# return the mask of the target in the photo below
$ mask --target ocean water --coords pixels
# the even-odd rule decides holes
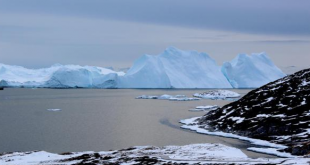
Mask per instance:
[[[0,91],[0,152],[21,151],[42,150],[59,153],[63,152],[80,151],[101,151],[121,149],[133,146],[156,145],[154,146],[177,145],[182,145],[200,143],[220,143],[241,149],[244,153],[253,158],[262,157],[274,157],[268,155],[247,151],[249,143],[235,139],[204,135],[198,134],[194,132],[186,130],[180,128],[179,120],[203,115],[207,112],[190,112],[188,110],[197,106],[208,105],[217,105],[222,106],[229,103],[230,101],[204,99],[199,101],[179,101],[135,99],[135,97],[143,94],[150,95],[160,95],[164,94],[175,95],[180,94],[190,96],[197,92],[207,91],[203,89],[188,90],[165,89],[33,89],[11,88]],[[234,90],[242,95],[246,94],[249,90]]]

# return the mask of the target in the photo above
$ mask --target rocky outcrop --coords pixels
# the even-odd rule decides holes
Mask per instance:
[[[214,129],[259,139],[271,141],[275,143],[283,144],[289,147],[285,150],[295,155],[305,155],[310,154],[310,69],[306,69],[270,83],[252,91],[237,101],[229,104],[219,109],[210,112],[200,119],[199,124],[204,125],[206,124],[210,126]]]

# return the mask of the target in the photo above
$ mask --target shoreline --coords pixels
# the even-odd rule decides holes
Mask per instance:
[[[181,126],[181,128],[186,129],[193,131],[197,133],[209,135],[224,137],[229,138],[238,139],[244,141],[250,142],[252,144],[263,147],[268,147],[270,148],[251,147],[247,148],[247,150],[265,154],[272,155],[285,158],[302,158],[302,156],[296,156],[289,154],[291,153],[281,152],[277,150],[288,148],[287,147],[287,146],[270,142],[268,141],[257,139],[241,136],[236,134],[221,132],[222,131],[212,132],[207,130],[200,127],[200,126],[194,121],[202,117],[194,117],[192,118],[180,120],[180,123],[185,124]]]

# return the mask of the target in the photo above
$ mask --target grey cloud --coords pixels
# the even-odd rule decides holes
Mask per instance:
[[[29,0],[0,0],[0,10],[8,12],[26,12],[43,13],[89,17],[141,22],[147,23],[160,24],[208,29],[212,29],[264,34],[306,35],[310,35],[310,1],[306,0],[263,0],[259,1],[249,0],[234,0],[230,1],[224,0],[211,1],[201,0],[182,1],[176,0],[163,0],[151,1],[139,0],[123,1],[115,0],[111,1],[91,0],[93,1],[85,0]]]

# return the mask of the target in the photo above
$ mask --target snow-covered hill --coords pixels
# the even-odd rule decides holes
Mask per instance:
[[[289,147],[285,150],[296,155],[305,155],[310,154],[310,69],[306,69],[268,84],[262,87],[252,91],[237,101],[227,105],[214,111],[211,111],[199,120],[199,125],[203,127],[207,125],[213,127],[213,129],[264,140],[268,140],[274,143],[283,144]]]
[[[28,69],[23,67],[0,64],[0,87],[36,87],[59,88],[253,88],[258,87],[276,79],[283,77],[285,74],[273,64],[271,60],[264,54],[254,55],[250,56],[246,55],[239,55],[236,59],[229,63],[224,63],[223,67],[218,66],[214,60],[206,54],[193,51],[183,51],[173,47],[168,47],[164,52],[158,55],[144,55],[135,61],[133,65],[126,74],[123,72],[118,72],[105,68],[89,66],[67,65],[54,65],[49,68],[37,69]]]

